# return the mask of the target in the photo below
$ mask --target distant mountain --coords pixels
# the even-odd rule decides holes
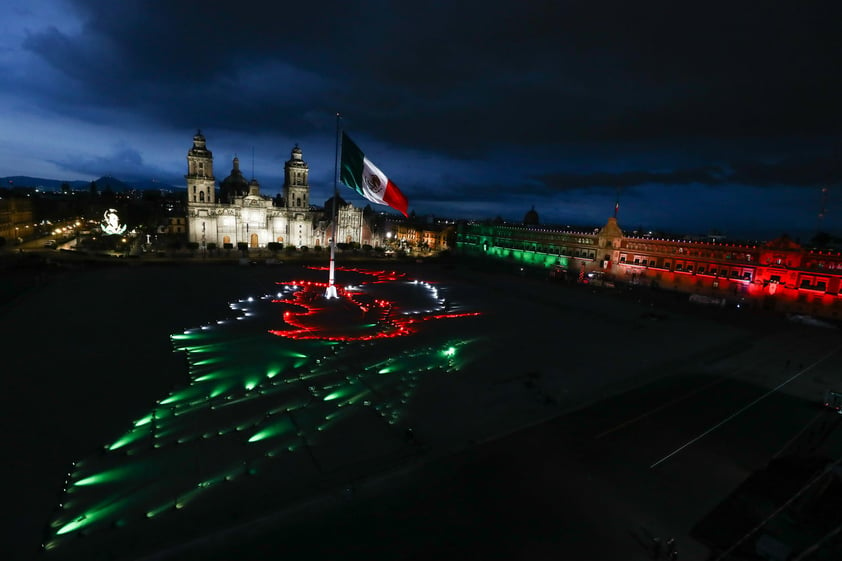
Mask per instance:
[[[36,188],[40,190],[57,192],[61,191],[61,187],[65,182],[74,190],[87,190],[90,186],[90,181],[67,181],[26,176],[9,176],[0,178],[0,186],[7,188],[17,187],[30,188]],[[104,176],[94,180],[100,193],[108,188],[115,192],[124,192],[134,190],[178,190],[183,188],[160,182],[154,180],[124,181],[111,176]]]

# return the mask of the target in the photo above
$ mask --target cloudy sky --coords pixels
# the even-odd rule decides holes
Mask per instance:
[[[0,174],[88,180],[107,174],[126,179],[153,179],[183,186],[187,151],[197,128],[201,128],[215,157],[215,175],[219,181],[229,173],[233,156],[239,155],[246,175],[258,178],[263,194],[275,195],[281,188],[284,162],[297,142],[311,168],[312,200],[325,200],[332,192],[337,111],[343,115],[343,128],[409,198],[411,211],[439,216],[520,219],[534,205],[543,223],[601,225],[611,215],[619,192],[621,226],[703,233],[715,228],[733,237],[811,236],[818,227],[842,237],[842,42],[839,38],[842,4],[838,0],[789,2],[549,1],[261,1],[217,2],[174,0],[5,0],[0,15]],[[347,201],[364,202],[340,185]]]

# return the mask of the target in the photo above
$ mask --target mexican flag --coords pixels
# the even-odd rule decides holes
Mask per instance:
[[[343,131],[342,138],[340,175],[340,181],[371,202],[392,207],[407,216],[408,200],[388,177],[370,161],[351,139]]]

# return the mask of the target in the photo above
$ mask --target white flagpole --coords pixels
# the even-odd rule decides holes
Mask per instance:
[[[337,290],[334,284],[335,280],[335,255],[337,224],[337,210],[338,188],[338,169],[340,146],[340,115],[337,111],[336,118],[336,144],[335,155],[334,178],[334,193],[332,205],[332,231],[330,253],[329,280],[325,295],[326,299],[338,298]]]

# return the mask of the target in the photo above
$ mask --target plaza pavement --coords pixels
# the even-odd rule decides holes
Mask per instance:
[[[781,347],[791,329],[778,318],[746,316],[723,322],[705,311],[687,314],[683,307],[626,294],[597,293],[581,287],[558,287],[540,279],[492,275],[461,267],[449,269],[429,264],[404,266],[413,275],[449,286],[447,298],[454,309],[478,309],[483,312],[483,334],[469,368],[455,376],[430,378],[421,386],[410,411],[410,422],[422,451],[407,461],[372,468],[370,480],[355,473],[346,479],[335,470],[319,494],[295,504],[328,519],[351,479],[360,504],[365,496],[381,497],[385,489],[400,488],[424,474],[437,478],[452,470],[452,462],[474,468],[471,449],[481,456],[525,428],[543,426],[554,417],[667,376],[679,376],[687,369],[727,369],[752,360],[750,352],[762,348],[783,366],[809,365],[816,351]],[[295,274],[295,267],[241,267],[229,265],[180,266],[176,264],[59,272],[3,307],[2,337],[9,389],[3,403],[6,426],[15,427],[6,444],[16,452],[5,480],[17,514],[6,527],[13,529],[14,558],[30,559],[44,522],[48,520],[67,462],[103,445],[129,420],[137,417],[154,401],[185,379],[184,357],[173,352],[167,335],[216,319],[229,301],[266,291],[273,282]],[[578,510],[604,528],[605,550],[581,559],[613,559],[621,550],[627,559],[646,559],[645,548],[629,551],[626,516],[606,516],[606,510],[634,512],[636,505],[614,503],[596,486],[590,491],[599,501],[583,501]],[[787,385],[787,389],[809,399],[833,379],[833,370],[824,362]],[[231,526],[241,538],[278,522],[272,517],[248,521],[245,512]],[[564,459],[571,474],[568,485],[587,485],[589,476],[577,469],[575,459]],[[586,552],[591,545],[570,536],[557,546]],[[528,531],[518,552],[507,558],[530,558]],[[779,379],[752,368],[743,372],[748,377],[769,376],[768,385]],[[783,341],[762,338],[763,332],[782,333]],[[539,546],[531,558],[553,558]],[[533,449],[523,457],[540,462]],[[705,549],[688,547],[693,554],[702,555]],[[112,558],[123,558],[117,546]]]

